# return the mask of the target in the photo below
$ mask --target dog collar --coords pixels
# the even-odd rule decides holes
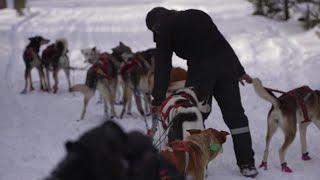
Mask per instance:
[[[221,147],[220,144],[210,144],[210,145],[209,147],[210,151],[214,152],[218,152],[219,151]]]

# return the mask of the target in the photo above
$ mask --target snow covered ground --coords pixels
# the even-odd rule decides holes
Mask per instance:
[[[65,0],[28,0],[29,11],[25,17],[17,17],[13,10],[0,10],[0,56],[1,60],[0,69],[0,128],[0,180],[40,179],[49,173],[54,166],[64,155],[64,142],[68,139],[74,139],[88,129],[101,123],[104,109],[93,100],[89,105],[85,120],[78,122],[82,105],[82,95],[68,93],[64,74],[60,75],[60,89],[58,94],[48,94],[38,90],[39,81],[37,73],[33,71],[36,91],[23,95],[19,94],[24,85],[22,52],[28,41],[28,37],[39,34],[51,39],[63,37],[69,39],[71,64],[80,67],[85,66],[79,49],[95,46],[102,50],[109,50],[121,41],[132,47],[134,51],[154,47],[151,34],[146,28],[144,19],[147,11],[156,6],[163,6],[176,9],[197,8],[208,12],[236,51],[247,72],[253,76],[259,77],[266,86],[287,90],[306,84],[316,89],[320,89],[319,71],[320,67],[320,46],[319,39],[312,30],[308,32],[304,32],[296,21],[292,20],[288,22],[276,22],[260,17],[251,16],[252,8],[251,4],[244,0],[120,0]],[[268,172],[261,170],[257,179],[318,179],[320,163],[319,131],[312,124],[308,130],[309,151],[313,159],[308,162],[301,161],[299,138],[295,140],[288,150],[287,157],[288,162],[295,172],[291,174],[285,174],[281,172],[277,152],[282,142],[283,137],[280,131],[274,136],[271,147]],[[256,96],[251,86],[247,85],[241,88],[243,104],[250,122],[254,149],[256,153],[256,165],[260,163],[265,145],[266,117],[270,105]],[[235,162],[231,139],[224,145],[224,152],[208,166],[208,179],[242,179]],[[227,130],[220,113],[219,107],[214,104],[212,113],[206,123],[207,127]],[[124,129],[129,130],[135,129],[144,130],[143,120],[131,118],[118,121]],[[85,72],[72,72],[72,83],[84,83]],[[184,62],[175,57],[174,65],[186,67]]]

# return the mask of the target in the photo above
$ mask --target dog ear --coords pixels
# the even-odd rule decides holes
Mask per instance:
[[[201,132],[201,130],[197,129],[190,129],[186,131],[190,133],[190,135],[196,134],[200,134]]]
[[[226,142],[226,136],[231,134],[225,131],[221,131],[217,133],[216,132],[216,136],[219,142],[222,144]]]
[[[225,136],[230,135],[230,133],[225,131],[221,131],[219,132]]]
[[[94,51],[96,51],[96,46],[91,49]]]
[[[120,46],[125,46],[123,42],[121,40],[119,43]]]
[[[35,37],[30,37],[28,38],[30,41],[34,40]]]

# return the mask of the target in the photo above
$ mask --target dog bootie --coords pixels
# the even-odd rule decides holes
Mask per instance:
[[[288,166],[286,162],[285,162],[281,164],[282,172],[288,173],[292,173],[293,172],[291,168]]]
[[[310,158],[308,151],[306,154],[305,152],[302,156],[302,160],[307,161],[311,160],[311,156]]]
[[[255,166],[253,165],[244,165],[240,166],[240,171],[243,176],[253,178],[257,176],[258,174],[258,172]]]
[[[262,161],[262,162],[259,167],[260,168],[264,168],[264,170],[267,170],[268,169],[267,162]]]

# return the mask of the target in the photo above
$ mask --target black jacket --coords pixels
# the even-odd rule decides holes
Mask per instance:
[[[163,17],[158,21],[158,25],[153,30],[157,49],[155,61],[155,79],[153,93],[154,100],[153,101],[153,105],[160,105],[165,98],[166,91],[169,83],[173,51],[178,56],[189,61],[197,61],[200,63],[208,63],[212,67],[212,71],[215,71],[215,68],[226,67],[230,68],[229,74],[239,77],[245,73],[244,69],[240,63],[238,58],[232,48],[219,31],[213,22],[209,15],[199,10],[189,9],[191,10],[178,11],[168,16]]]

